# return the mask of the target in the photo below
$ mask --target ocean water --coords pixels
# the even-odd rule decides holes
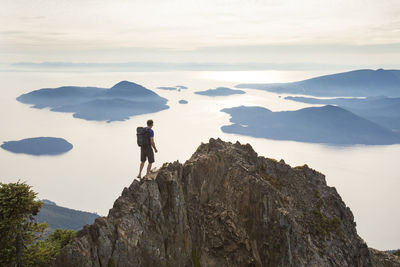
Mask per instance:
[[[140,153],[136,143],[135,128],[146,124],[147,119],[154,119],[155,142],[159,150],[154,167],[160,167],[163,163],[176,161],[185,162],[202,142],[207,142],[211,137],[233,142],[250,143],[258,154],[269,158],[282,159],[293,167],[305,164],[325,174],[328,186],[334,186],[354,215],[359,235],[372,247],[384,250],[400,248],[400,214],[398,210],[400,179],[398,164],[400,157],[400,145],[382,146],[351,146],[339,147],[289,141],[278,141],[223,133],[219,127],[229,124],[229,115],[219,111],[224,108],[245,105],[263,106],[273,111],[300,109],[311,105],[284,100],[284,96],[245,88],[246,94],[215,98],[197,95],[192,92],[222,86],[231,87],[238,83],[261,82],[289,82],[326,74],[322,72],[247,71],[243,72],[110,72],[102,73],[74,72],[0,72],[0,121],[1,125],[0,142],[43,136],[62,137],[74,145],[72,150],[60,156],[33,156],[11,153],[0,149],[0,182],[24,181],[33,186],[33,190],[39,193],[38,197],[52,200],[62,206],[106,215],[125,186],[129,186],[138,172]],[[15,100],[19,95],[41,88],[53,88],[66,85],[110,87],[122,80],[135,82],[155,91],[161,96],[167,98],[170,109],[155,113],[136,116],[126,121],[109,123],[74,119],[70,113],[58,113],[32,108]],[[189,90],[166,91],[155,88],[161,86],[170,86],[187,85]],[[188,100],[188,104],[178,104],[181,99]]]

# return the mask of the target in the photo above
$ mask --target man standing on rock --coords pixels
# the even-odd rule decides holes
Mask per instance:
[[[148,161],[147,172],[145,176],[148,180],[152,164],[154,161],[154,153],[152,148],[154,148],[154,150],[157,154],[158,151],[155,145],[154,138],[154,131],[152,130],[153,124],[153,120],[148,120],[146,129],[147,131],[147,136],[149,139],[146,145],[142,145],[141,148],[141,161],[139,173],[137,177],[137,178],[141,179],[141,173],[147,158]]]

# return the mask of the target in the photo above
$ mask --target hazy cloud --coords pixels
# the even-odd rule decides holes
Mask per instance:
[[[358,68],[358,66],[310,63],[306,62],[302,63],[256,63],[252,62],[242,63],[223,63],[211,62],[197,63],[193,62],[179,63],[153,62],[132,62],[110,63],[84,63],[62,62],[43,62],[39,63],[27,62],[12,63],[10,67],[15,69],[13,70],[49,70],[53,71],[74,70],[90,71],[90,70],[113,71],[158,71],[181,70],[204,71],[208,70],[213,71],[234,71],[257,70],[337,70],[345,68],[350,69]]]
[[[327,1],[315,0],[291,1],[265,0],[261,1],[235,0],[206,0],[202,1],[188,0],[115,1],[101,0],[70,1],[62,0],[58,1],[4,0],[0,12],[0,34],[2,38],[0,45],[3,63],[26,61],[38,62],[53,61],[119,62],[124,61],[195,62],[276,62],[280,64],[306,62],[317,64],[352,65],[365,64],[367,55],[372,63],[393,64],[400,61],[398,54],[400,41],[400,2],[392,0],[372,1],[359,0],[347,1],[343,0]],[[153,49],[154,53],[147,52]]]
[[[23,31],[0,31],[0,35],[18,35],[26,33]]]

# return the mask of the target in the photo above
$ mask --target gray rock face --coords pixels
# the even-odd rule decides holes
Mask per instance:
[[[400,257],[380,251],[376,250],[377,249],[370,248],[370,253],[371,251],[373,261],[375,266],[389,267],[394,266],[400,266]]]
[[[142,182],[134,181],[129,188],[125,188],[106,217],[96,219],[95,224],[85,226],[71,244],[63,249],[53,265],[58,266],[374,266],[372,255],[364,241],[357,235],[354,219],[350,210],[343,202],[335,189],[326,185],[324,175],[306,166],[293,168],[281,161],[259,157],[250,145],[233,144],[211,139],[209,144],[202,144],[188,161],[183,165],[178,162],[164,164],[155,175],[155,180]]]

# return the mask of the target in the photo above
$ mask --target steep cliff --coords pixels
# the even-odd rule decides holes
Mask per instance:
[[[178,162],[166,164],[155,174],[155,180],[142,182],[134,181],[115,202],[107,217],[98,218],[93,225],[85,226],[71,244],[64,248],[54,263],[54,266],[374,266],[376,261],[364,241],[357,235],[354,219],[350,210],[343,202],[334,187],[327,187],[324,175],[306,166],[292,168],[283,162],[258,156],[250,145],[233,144],[211,139],[208,144],[202,144],[188,161],[183,165]]]

